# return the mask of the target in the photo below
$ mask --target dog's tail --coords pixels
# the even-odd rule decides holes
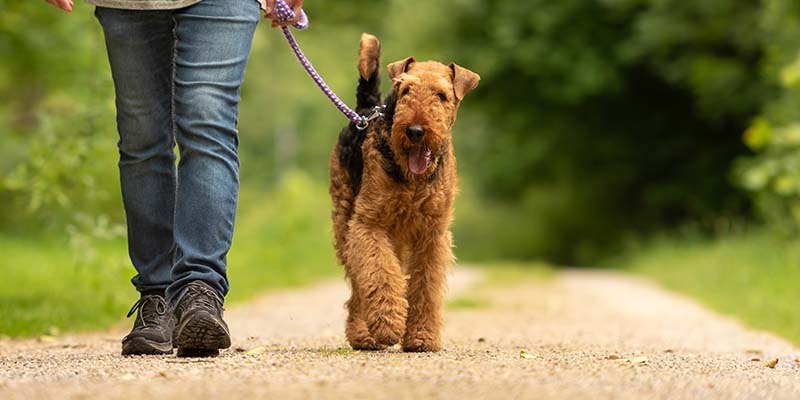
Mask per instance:
[[[379,71],[380,63],[380,43],[377,37],[367,33],[363,33],[361,37],[359,54],[358,67],[360,75],[357,93],[357,112],[364,114],[374,107],[381,104],[380,81],[380,75]]]

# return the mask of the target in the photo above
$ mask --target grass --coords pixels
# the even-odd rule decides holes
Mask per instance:
[[[345,356],[357,353],[349,347],[340,347],[334,348],[328,347],[324,347],[319,350],[320,354],[327,356]]]
[[[80,249],[71,248],[66,238],[14,237],[0,234],[0,249],[4,250],[0,266],[4,278],[0,282],[0,336],[23,337],[98,329],[118,324],[138,296],[129,281],[135,272],[128,261],[126,243],[121,239],[102,241]],[[342,275],[336,264],[331,243],[328,196],[324,187],[313,183],[305,174],[289,173],[275,190],[270,192],[246,191],[242,193],[233,247],[229,257],[228,273],[231,287],[227,302],[235,303],[247,300],[265,289],[303,285],[326,276]]]
[[[98,250],[98,262],[80,263],[64,240],[54,239],[6,237],[0,235],[0,246],[3,250],[4,278],[0,282],[0,336],[30,336],[44,334],[54,334],[65,331],[79,331],[106,326],[118,322],[136,298],[129,281],[131,273],[120,265],[125,253],[124,243],[107,243]]]
[[[752,327],[772,331],[788,339],[796,344],[800,344],[800,242],[781,240],[766,232],[753,232],[710,240],[691,238],[661,238],[632,251],[622,264],[625,268],[654,279],[667,288],[695,297],[709,307],[723,314],[735,317]]]

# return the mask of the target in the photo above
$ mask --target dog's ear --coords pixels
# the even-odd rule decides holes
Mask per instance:
[[[455,94],[458,100],[462,100],[466,94],[477,87],[480,80],[480,76],[472,71],[454,63],[450,63],[449,66],[452,72],[452,77]]]
[[[408,68],[417,61],[412,57],[408,57],[408,58],[388,64],[387,68],[389,75],[390,79],[394,80],[398,76],[408,71]]]

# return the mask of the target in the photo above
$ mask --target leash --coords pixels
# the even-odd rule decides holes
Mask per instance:
[[[307,73],[319,88],[338,109],[343,114],[354,123],[357,129],[362,130],[366,129],[370,122],[378,118],[382,117],[383,106],[375,106],[369,116],[363,116],[347,106],[333,91],[319,74],[300,48],[289,28],[290,27],[281,27],[282,32],[292,50],[296,57]],[[284,0],[276,0],[274,11],[278,21],[285,21],[295,19],[295,14],[290,7],[286,4]],[[308,28],[309,24],[308,18],[305,12],[301,10],[300,20],[291,26],[301,30]]]

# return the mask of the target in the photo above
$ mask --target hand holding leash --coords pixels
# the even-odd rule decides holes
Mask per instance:
[[[267,0],[267,9],[265,17],[273,20],[272,27],[284,27],[291,26],[301,30],[308,28],[308,17],[302,9],[304,0],[293,0],[291,6],[284,0]]]

